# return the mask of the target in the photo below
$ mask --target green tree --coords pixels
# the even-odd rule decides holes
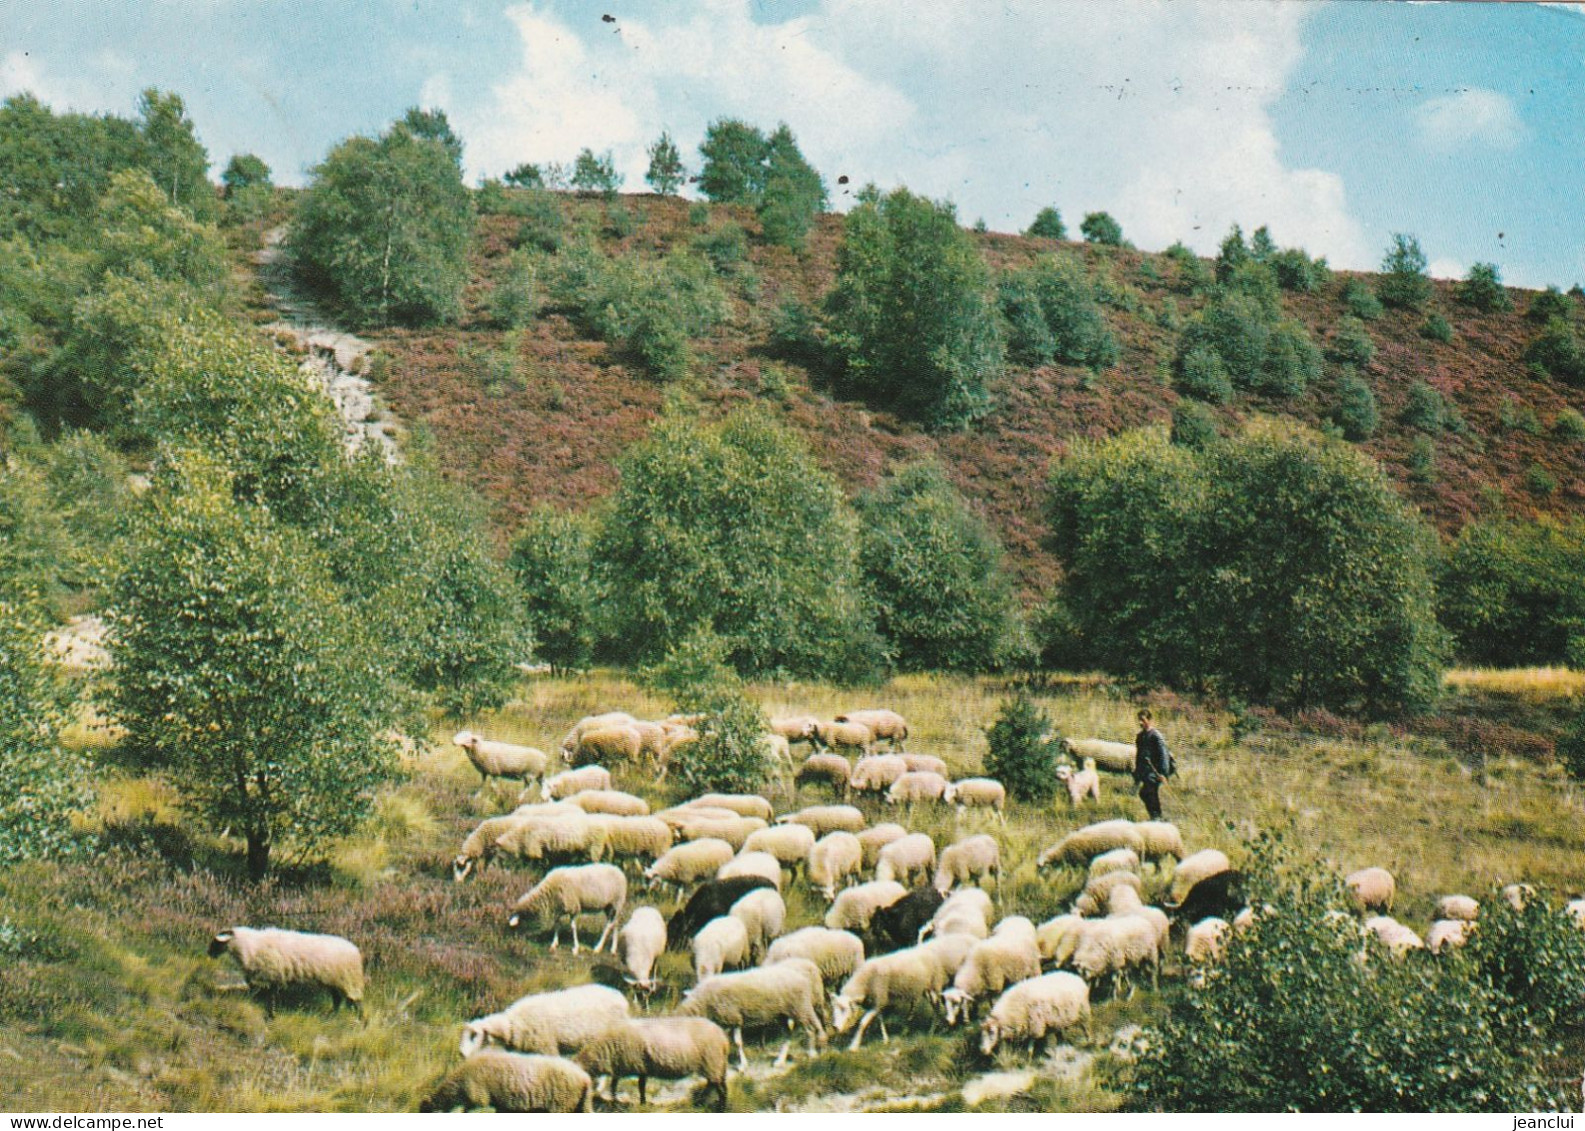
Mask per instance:
[[[1427,260],[1416,237],[1403,233],[1393,233],[1392,243],[1384,257],[1381,268],[1382,276],[1378,281],[1376,291],[1381,302],[1389,307],[1413,310],[1418,309],[1432,296],[1432,286],[1427,271]]]
[[[1429,340],[1447,343],[1451,341],[1453,334],[1451,325],[1444,316],[1436,312],[1432,312],[1423,324],[1420,330],[1421,336]]]
[[[832,344],[843,365],[838,387],[939,429],[963,428],[990,409],[989,383],[1001,370],[1003,349],[987,267],[969,235],[958,227],[952,205],[930,201],[900,188],[882,198],[872,193],[846,217],[843,241],[838,251],[836,282],[826,301]]]
[[[222,174],[222,183],[225,194],[228,199],[245,190],[260,187],[267,188],[272,187],[271,168],[260,158],[250,153],[233,155]]]
[[[848,679],[871,675],[883,657],[859,576],[859,526],[835,482],[818,468],[795,435],[758,410],[742,410],[713,425],[679,411],[662,416],[648,439],[626,453],[620,464],[622,479],[594,552],[612,621],[608,635],[628,661],[653,662],[696,631],[709,629],[728,642],[728,662],[745,675],[775,673]],[[817,540],[819,552],[789,553],[789,541]]]
[[[646,174],[646,181],[661,195],[675,195],[686,179],[686,172],[678,149],[668,131],[663,131],[659,138],[647,149],[649,164]]]
[[[702,716],[696,727],[700,739],[678,747],[671,757],[670,772],[690,796],[705,791],[760,792],[776,770],[766,737],[770,724],[756,702],[733,684],[694,685],[679,695],[677,704],[679,712]]]
[[[1287,397],[1297,396],[1320,377],[1322,369],[1322,355],[1301,325],[1293,321],[1285,320],[1273,326],[1262,363],[1258,388],[1269,395]]]
[[[1359,279],[1349,279],[1344,286],[1342,299],[1345,310],[1355,317],[1365,321],[1373,321],[1383,316],[1384,309],[1375,292]]]
[[[186,116],[184,103],[179,95],[150,88],[143,92],[138,103],[139,130],[145,153],[144,163],[150,174],[171,203],[180,205],[200,220],[212,219],[216,212],[215,192],[207,177],[209,161],[207,151],[197,139],[193,124]]]
[[[1240,226],[1235,223],[1221,243],[1215,264],[1216,282],[1224,282],[1231,278],[1234,273],[1250,261],[1250,253]]]
[[[1533,295],[1530,300],[1525,313],[1527,319],[1544,324],[1555,318],[1568,318],[1572,313],[1573,305],[1568,297],[1561,293],[1557,287],[1549,286],[1544,290]]]
[[[985,772],[1004,784],[1011,799],[1039,804],[1049,801],[1057,789],[1057,757],[1055,744],[1048,740],[1052,725],[1050,718],[1021,688],[1012,697],[999,704],[997,720],[986,730],[989,746],[985,759]]]
[[[288,244],[299,270],[354,324],[422,324],[451,321],[460,316],[475,205],[444,142],[416,136],[399,122],[377,140],[357,136],[339,145],[312,171],[312,183],[299,199]]]
[[[1171,437],[1172,443],[1193,448],[1203,447],[1215,439],[1219,434],[1216,416],[1207,406],[1192,400],[1183,400],[1174,406],[1171,424]]]
[[[1440,618],[1454,636],[1459,657],[1471,663],[1499,666],[1571,665],[1585,661],[1585,520],[1544,518],[1530,522],[1510,519],[1474,522],[1464,527],[1448,552],[1439,580]]]
[[[546,187],[544,177],[538,164],[525,162],[520,164],[504,175],[503,179],[506,184],[516,187],[531,189],[541,189]]]
[[[1502,284],[1499,267],[1491,263],[1476,263],[1469,270],[1457,293],[1460,301],[1482,312],[1499,312],[1511,310],[1513,305]]]
[[[463,161],[463,143],[453,130],[444,111],[439,109],[425,109],[415,106],[409,108],[393,128],[403,131],[415,140],[436,142],[442,147],[460,172]]]
[[[1375,396],[1368,382],[1355,373],[1346,373],[1338,380],[1338,403],[1332,418],[1341,429],[1345,438],[1354,442],[1364,441],[1374,435],[1379,425],[1379,413]]]
[[[1335,327],[1328,351],[1337,360],[1346,364],[1363,367],[1369,365],[1375,354],[1375,345],[1362,321],[1346,314]]]
[[[1048,206],[1041,208],[1023,235],[1030,237],[1063,240],[1067,239],[1067,233],[1059,212],[1055,207]]]
[[[1249,250],[1250,258],[1259,263],[1265,263],[1272,259],[1277,253],[1277,248],[1267,226],[1263,225],[1256,229],[1251,238]]]
[[[509,566],[525,599],[527,621],[536,643],[536,655],[562,673],[589,666],[598,637],[596,615],[603,602],[597,586],[593,557],[594,525],[587,518],[541,506],[529,515],[513,543]]]
[[[147,154],[137,124],[123,118],[54,113],[30,93],[11,95],[0,107],[0,168],[5,168],[5,208],[0,211],[0,236],[19,234],[36,241],[57,240],[84,233],[114,172],[143,165]]]
[[[763,191],[765,169],[769,156],[769,141],[759,129],[741,120],[728,118],[715,120],[708,127],[699,151],[703,159],[699,183],[700,190],[712,202],[757,203]]]
[[[1086,241],[1105,246],[1122,246],[1124,241],[1120,224],[1108,213],[1103,211],[1086,214],[1081,223],[1080,230]]]
[[[1094,289],[1078,263],[1068,257],[1042,256],[1029,268],[1003,279],[999,289],[1003,314],[1008,323],[1008,352],[1014,359],[1034,366],[1056,361],[1087,366],[1097,371],[1116,365],[1121,350],[1096,304]]]
[[[926,462],[907,465],[857,500],[862,532],[861,566],[876,608],[878,628],[904,669],[980,672],[1005,669],[1027,658],[1030,648],[1011,580],[1004,566],[1001,545],[984,521],[972,512],[937,464]]]
[[[1575,386],[1585,385],[1585,346],[1569,321],[1558,316],[1548,321],[1543,332],[1526,350],[1525,359],[1553,377]]]
[[[575,159],[571,179],[572,188],[579,191],[597,192],[609,199],[615,197],[624,179],[615,169],[613,153],[609,150],[597,156],[587,147],[580,151]]]
[[[768,139],[763,189],[756,204],[764,239],[773,244],[801,249],[815,217],[826,207],[828,198],[823,179],[802,154],[791,131],[782,123]]]

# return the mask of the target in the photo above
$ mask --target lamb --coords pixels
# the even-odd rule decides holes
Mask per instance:
[[[806,759],[795,776],[795,786],[820,782],[830,785],[839,796],[845,796],[849,790],[852,766],[845,756],[833,753],[816,753]]]
[[[963,817],[969,808],[987,808],[993,810],[1005,826],[1006,820],[1005,810],[1006,798],[1006,789],[999,781],[987,778],[969,778],[950,783],[942,798],[948,804],[956,804],[958,816]]]
[[[954,885],[973,883],[982,885],[993,877],[999,877],[1001,868],[1000,849],[995,839],[987,834],[980,834],[955,843],[942,850],[934,881],[936,888],[944,894],[951,890]]]
[[[936,756],[902,752],[901,756],[908,772],[933,772],[945,777],[949,777],[949,769],[944,759]]]
[[[458,854],[453,860],[453,879],[460,883],[476,870],[481,872],[498,851],[496,839],[525,818],[516,814],[488,818],[473,830],[464,841]]]
[[[236,961],[250,991],[264,990],[266,1014],[273,1017],[277,994],[282,988],[299,985],[319,986],[330,992],[333,1010],[338,1010],[344,1001],[361,1014],[364,989],[363,957],[355,944],[339,936],[301,932],[289,929],[236,926],[217,932],[208,943],[208,955],[216,958],[228,952]]]
[[[814,743],[816,730],[820,721],[812,716],[779,716],[770,718],[770,728],[771,732],[786,739],[789,743],[796,742]]]
[[[909,1012],[922,1003],[932,1002],[939,997],[947,981],[947,976],[941,963],[919,946],[889,954],[868,958],[846,982],[832,1002],[833,1029],[839,1033],[846,1032],[856,1017],[858,1008],[867,1004],[868,1008],[860,1019],[849,1050],[857,1050],[869,1025],[879,1016],[883,1041],[890,1042],[883,1015],[890,1007]]]
[[[809,806],[795,813],[776,818],[779,824],[794,823],[806,825],[813,831],[817,838],[833,831],[844,831],[857,834],[865,828],[866,822],[863,813],[855,807],[846,805]]]
[[[419,1112],[445,1112],[461,1106],[472,1108],[490,1107],[498,1112],[524,1113],[543,1112],[551,1113],[592,1112],[593,1083],[588,1073],[576,1063],[557,1056],[528,1055],[491,1049],[468,1058],[448,1072],[420,1103]]]
[[[865,948],[862,940],[852,932],[811,925],[776,939],[766,952],[763,965],[771,965],[788,958],[802,958],[812,962],[818,967],[827,985],[836,984],[850,976],[865,960]]]
[[[756,794],[737,794],[707,793],[687,803],[690,806],[697,806],[727,809],[743,817],[755,817],[769,822],[773,814],[772,806],[767,799]]]
[[[709,920],[728,913],[733,904],[744,895],[757,888],[769,888],[774,886],[763,876],[743,876],[727,880],[715,880],[702,884],[690,897],[686,904],[667,924],[667,946],[671,949],[680,948],[683,942],[692,938]]]
[[[1473,920],[1440,918],[1431,924],[1425,937],[1425,946],[1434,955],[1440,955],[1445,949],[1455,949],[1464,946],[1474,928]]]
[[[931,885],[927,884],[912,890],[902,899],[877,911],[870,921],[869,933],[877,951],[889,951],[916,944],[920,940],[922,933],[944,902],[943,896]]]
[[[542,777],[548,764],[548,756],[536,748],[488,740],[470,730],[463,730],[454,735],[452,742],[463,749],[472,765],[481,773],[481,786],[488,783],[489,777],[514,778],[526,784],[529,777]]]
[[[999,995],[1007,986],[1039,975],[1041,959],[1034,923],[1022,916],[1013,916],[999,922],[990,937],[975,943],[953,980],[953,985],[943,993],[947,1024],[955,1025],[960,1018],[972,1019],[974,1003],[990,994]]]
[[[851,791],[862,793],[869,792],[879,793],[886,791],[909,770],[903,758],[895,754],[871,754],[860,758],[853,768],[850,784]]]
[[[944,798],[949,787],[947,780],[941,775],[929,772],[908,772],[899,777],[891,786],[887,794],[888,804],[904,803],[911,809],[914,804],[923,801],[938,801]]]
[[[606,814],[618,816],[647,816],[651,812],[648,803],[641,798],[626,792],[606,789],[581,790],[565,799],[570,803],[590,814]]]
[[[627,1019],[630,1007],[626,998],[620,991],[604,986],[590,984],[522,997],[504,1010],[469,1021],[463,1027],[458,1049],[464,1058],[470,1058],[491,1047],[548,1055],[575,1052],[607,1027]]]
[[[1436,920],[1456,920],[1472,922],[1477,920],[1479,913],[1479,904],[1474,898],[1464,895],[1446,895],[1440,898],[1436,906]]]
[[[807,862],[807,874],[810,885],[829,901],[834,899],[838,886],[861,872],[863,852],[859,837],[847,832],[836,831],[828,834],[814,843],[809,852]],[[789,828],[803,826],[783,826]]]
[[[645,993],[653,992],[657,984],[654,974],[654,965],[666,948],[666,929],[664,920],[657,908],[645,906],[636,909],[617,934],[616,953],[623,964],[630,983]]]
[[[520,819],[495,838],[495,853],[529,861],[598,860],[604,855],[606,841],[604,824],[579,811],[574,811]]]
[[[1135,827],[1142,839],[1144,847],[1140,858],[1150,861],[1160,861],[1169,857],[1176,861],[1182,860],[1186,854],[1182,833],[1174,823],[1163,821],[1136,822]]]
[[[883,709],[864,709],[837,716],[835,722],[858,724],[868,728],[876,740],[885,739],[893,750],[901,748],[909,734],[909,729],[904,717],[894,711]]]
[[[1376,910],[1385,915],[1390,913],[1395,896],[1396,883],[1390,872],[1380,867],[1369,867],[1352,873],[1345,877],[1344,882],[1349,889],[1357,909],[1362,912]]]
[[[1120,848],[1127,848],[1142,856],[1144,850],[1143,839],[1132,821],[1117,819],[1084,826],[1069,833],[1058,842],[1042,851],[1037,860],[1037,867],[1042,868],[1055,865],[1083,865],[1097,855]]]
[[[542,782],[541,792],[543,800],[550,801],[569,797],[586,790],[609,790],[612,784],[610,772],[599,766],[588,765],[559,773]]]
[[[1226,919],[1212,916],[1201,920],[1190,927],[1185,942],[1185,958],[1189,963],[1199,966],[1213,965],[1224,955],[1228,937],[1233,929]]]
[[[1204,849],[1189,856],[1178,863],[1173,873],[1170,902],[1180,904],[1189,891],[1202,880],[1230,870],[1231,864],[1226,854],[1216,849]]]
[[[727,1073],[730,1056],[730,1041],[722,1027],[704,1017],[659,1017],[628,1020],[610,1028],[578,1052],[577,1062],[591,1077],[610,1076],[610,1102],[615,1105],[617,1087],[622,1077],[637,1076],[639,1104],[647,1103],[646,1089],[648,1078],[681,1079],[699,1074],[717,1096],[716,1111],[725,1111],[727,1102]]]
[[[1088,877],[1092,879],[1112,871],[1120,871],[1137,872],[1140,865],[1140,855],[1130,849],[1124,848],[1100,854],[1090,861]]]
[[[644,743],[642,735],[636,725],[627,724],[601,729],[586,731],[566,757],[573,766],[581,766],[592,763],[607,762],[635,765],[639,763]]]
[[[1001,1042],[1020,1041],[1043,1047],[1046,1037],[1083,1023],[1087,1037],[1092,1036],[1089,987],[1082,978],[1068,972],[1053,972],[1020,982],[1006,989],[995,1003],[981,1029],[981,1052],[989,1056]]]
[[[893,880],[910,886],[916,879],[920,882],[927,880],[936,864],[936,851],[934,842],[928,835],[921,833],[912,833],[889,844],[880,851],[874,878],[879,881]]]
[[[1100,780],[1095,758],[1085,758],[1081,770],[1075,771],[1066,766],[1059,766],[1057,772],[1058,780],[1064,784],[1070,800],[1070,808],[1075,808],[1087,798],[1091,798],[1098,804],[1100,800]]]
[[[576,748],[586,732],[619,726],[636,724],[638,720],[633,716],[624,712],[610,712],[599,715],[586,716],[578,721],[563,739],[561,745],[562,755],[570,755]]]
[[[1100,770],[1117,773],[1132,774],[1135,765],[1136,749],[1134,744],[1095,739],[1081,739],[1063,738],[1062,742],[1066,753],[1076,761],[1093,759]]]
[[[862,850],[861,866],[863,870],[872,870],[878,862],[879,853],[882,848],[908,834],[908,830],[899,824],[887,822],[866,829],[856,834]]]
[[[1089,879],[1074,905],[1074,911],[1082,916],[1093,917],[1110,905],[1111,893],[1120,886],[1129,887],[1142,896],[1143,892],[1143,883],[1137,875],[1130,872],[1114,871]]]
[[[875,738],[873,732],[866,726],[855,723],[821,722],[817,723],[814,734],[815,747],[821,750],[842,751],[855,750],[861,755],[867,755]]]
[[[611,816],[596,813],[589,818],[603,833],[606,852],[612,860],[642,859],[654,861],[667,853],[672,847],[672,831],[663,821],[647,816]]]
[[[785,926],[787,909],[782,897],[773,889],[761,888],[750,891],[735,902],[729,910],[729,915],[740,920],[746,929],[751,962],[763,956],[771,942],[780,936]]]
[[[1364,924],[1365,930],[1375,935],[1390,951],[1394,957],[1403,958],[1410,950],[1425,949],[1425,944],[1418,934],[1410,928],[1387,915],[1381,915],[1368,918]]]
[[[1147,965],[1151,968],[1153,986],[1159,984],[1160,941],[1157,930],[1146,918],[1130,915],[1122,915],[1100,920],[1089,921],[1068,962],[1088,983],[1110,974],[1118,984],[1125,981],[1131,969]]]
[[[824,919],[825,926],[832,929],[864,932],[877,911],[902,899],[908,893],[902,885],[893,881],[876,881],[849,887],[838,893]]]
[[[767,852],[751,851],[742,851],[718,870],[716,878],[721,881],[744,876],[761,876],[768,880],[779,892],[782,886],[783,878],[781,867],[775,856]]]
[[[807,960],[792,957],[772,965],[716,976],[700,982],[687,993],[677,1011],[684,1016],[703,1016],[732,1031],[739,1056],[740,1071],[748,1069],[742,1036],[743,1028],[788,1022],[798,1025],[808,1034],[810,1056],[817,1055],[817,1043],[825,1042],[825,1028],[822,1021],[825,991],[819,968]],[[787,1052],[785,1045],[777,1062],[784,1063]]]
[[[748,965],[751,959],[748,930],[742,919],[727,914],[711,920],[693,937],[692,946],[696,983],[730,968],[735,969]]]
[[[677,845],[667,851],[645,870],[644,877],[654,886],[661,884],[675,885],[679,890],[715,875],[735,854],[730,843],[716,838],[704,838]]]
[[[627,894],[627,880],[620,868],[607,863],[554,868],[538,884],[515,903],[507,925],[514,930],[531,918],[542,925],[545,916],[549,915],[555,924],[551,950],[558,946],[560,921],[564,916],[570,921],[574,956],[581,951],[576,928],[579,914],[599,911],[609,916],[594,949],[599,954],[607,939],[613,935],[625,905]]]
[[[812,830],[802,824],[773,825],[756,831],[744,841],[743,852],[766,852],[776,859],[778,863],[790,869],[807,862],[817,840]]]

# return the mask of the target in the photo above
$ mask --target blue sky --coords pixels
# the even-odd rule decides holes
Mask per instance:
[[[1494,261],[1515,285],[1585,283],[1585,7],[1570,6],[1347,3],[1119,3],[933,0],[707,0],[695,3],[468,0],[81,0],[0,5],[0,94],[29,88],[54,107],[132,113],[139,89],[152,85],[181,93],[218,169],[233,152],[258,152],[284,183],[298,183],[338,139],[378,130],[413,103],[444,108],[465,142],[469,179],[498,174],[523,160],[569,160],[579,148],[612,149],[631,189],[642,188],[643,146],[668,127],[690,157],[711,118],[732,114],[769,127],[785,119],[844,206],[837,176],[954,199],[965,222],[982,217],[996,230],[1018,230],[1045,204],[1056,204],[1074,229],[1086,210],[1110,210],[1137,245],[1158,250],[1178,238],[1208,253],[1235,220],[1352,268],[1373,269],[1394,230],[1417,234],[1439,275],[1461,275],[1473,261]]]

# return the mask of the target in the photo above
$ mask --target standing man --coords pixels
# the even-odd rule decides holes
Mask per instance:
[[[1170,773],[1170,761],[1164,737],[1153,725],[1150,709],[1141,709],[1137,716],[1140,729],[1136,737],[1136,755],[1133,773],[1134,780],[1139,784],[1138,793],[1151,820],[1160,820],[1162,816],[1160,789],[1162,783]]]

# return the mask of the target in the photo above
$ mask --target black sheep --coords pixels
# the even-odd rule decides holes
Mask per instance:
[[[869,932],[872,945],[869,952],[878,953],[900,949],[917,944],[920,930],[928,923],[945,900],[933,886],[927,884],[910,891],[900,900],[877,911],[871,919]]]
[[[1184,928],[1207,917],[1214,916],[1231,921],[1247,903],[1245,895],[1246,874],[1234,868],[1206,878],[1195,884],[1176,907],[1169,907],[1174,926]]]
[[[763,876],[742,876],[706,882],[694,891],[683,908],[675,914],[667,924],[667,949],[680,949],[689,943],[698,931],[712,919],[727,914],[733,904],[744,895],[755,889],[776,886]]]

